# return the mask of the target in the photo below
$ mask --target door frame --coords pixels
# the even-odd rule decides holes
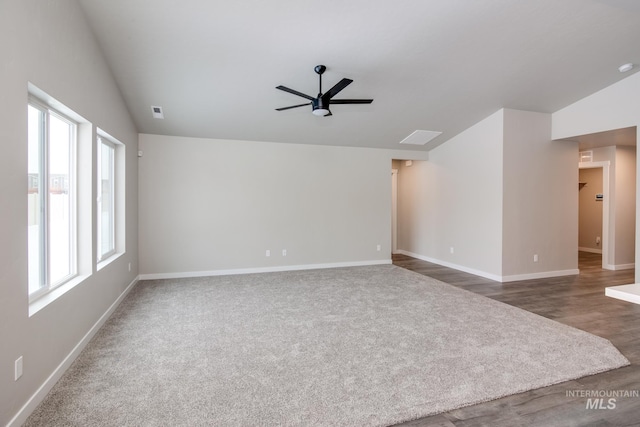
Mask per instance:
[[[392,169],[392,207],[391,218],[392,248],[392,255],[397,253],[397,213],[398,191],[398,169]]]
[[[609,259],[614,259],[615,237],[610,231],[611,204],[610,201],[610,161],[600,161],[596,162],[579,162],[579,169],[585,169],[602,168],[603,186],[603,206],[602,235],[602,269],[615,270],[615,267],[609,263]]]

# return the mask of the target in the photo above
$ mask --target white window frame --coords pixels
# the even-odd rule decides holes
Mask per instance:
[[[39,234],[41,255],[39,259],[39,265],[41,285],[38,290],[29,293],[29,302],[33,301],[48,293],[78,276],[78,264],[77,179],[78,122],[72,119],[60,111],[51,107],[36,97],[29,96],[28,105],[44,113],[42,126],[43,132],[43,138],[39,141],[40,147],[40,159],[39,172],[41,177],[39,185],[41,192],[40,196],[41,206],[40,230]],[[69,192],[70,204],[69,208],[70,236],[70,274],[53,283],[50,282],[51,270],[49,240],[50,233],[49,226],[49,191],[50,179],[48,167],[49,161],[49,116],[54,116],[70,125],[71,129],[69,180]]]

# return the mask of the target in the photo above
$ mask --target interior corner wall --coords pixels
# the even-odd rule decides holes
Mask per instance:
[[[640,126],[640,71],[604,89],[582,99],[552,114],[552,139],[566,139],[576,136],[616,129]],[[636,209],[635,226],[635,265],[640,265],[640,229],[638,225],[640,221],[640,209]],[[640,199],[638,192],[640,188],[640,176],[636,173],[636,201]],[[640,269],[636,269],[635,281],[640,284]],[[636,149],[636,165],[639,153]],[[636,142],[638,142],[638,134],[636,130]]]
[[[391,263],[391,160],[400,153],[390,150],[175,137],[140,134],[139,142],[143,155],[139,165],[140,219],[139,239],[140,249],[140,272],[143,277],[172,277],[230,273],[365,263]],[[401,155],[416,158],[415,153],[403,151]],[[426,158],[426,152],[416,157]]]
[[[615,257],[612,263],[616,269],[631,268],[635,265],[636,215],[636,147],[624,146],[619,146],[615,148],[615,167],[614,176],[616,197],[615,202]]]
[[[429,162],[415,162],[409,167],[401,165],[398,177],[398,248],[399,252],[500,281],[502,270],[502,192],[503,172],[502,165],[503,111],[500,110],[429,152]]]
[[[502,273],[504,281],[519,280],[530,277],[577,274],[578,204],[577,183],[578,179],[578,149],[576,143],[551,141],[551,114],[504,109],[504,169]]]
[[[43,396],[43,384],[53,385],[57,374],[89,332],[135,279],[137,272],[137,132],[93,35],[76,1],[4,0],[0,4],[0,49],[2,53],[0,69],[0,145],[2,150],[0,164],[0,313],[0,425],[8,425],[15,417],[15,424],[19,425]],[[32,83],[92,123],[94,127],[99,126],[126,145],[126,234],[126,253],[100,271],[94,271],[90,277],[29,317],[27,242],[27,118],[28,82]],[[22,355],[24,372],[18,380],[14,380],[14,361]]]

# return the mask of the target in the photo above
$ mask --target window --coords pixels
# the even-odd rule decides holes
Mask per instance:
[[[98,255],[98,261],[102,261],[115,253],[115,154],[116,148],[114,144],[102,137],[98,137],[98,151],[97,192],[98,196],[97,201],[97,231],[98,239],[97,243]]]
[[[29,292],[30,297],[36,297],[69,280],[77,274],[77,259],[76,186],[75,182],[77,134],[77,123],[60,113],[35,100],[30,100],[28,107],[28,240]]]

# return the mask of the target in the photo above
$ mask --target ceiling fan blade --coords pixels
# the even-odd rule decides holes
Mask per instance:
[[[345,78],[342,79],[342,80],[335,85],[328,91],[324,94],[321,96],[325,99],[330,99],[342,90],[351,83],[353,82],[353,80]]]
[[[281,111],[299,107],[311,105],[310,101],[309,103],[302,104],[291,106],[279,108],[276,108],[276,111]]]
[[[275,88],[281,90],[310,100],[314,100],[315,98],[292,89],[288,88],[284,86],[280,85]]]
[[[331,99],[330,104],[369,104],[373,102],[373,99],[340,99],[338,100],[332,100]]]

